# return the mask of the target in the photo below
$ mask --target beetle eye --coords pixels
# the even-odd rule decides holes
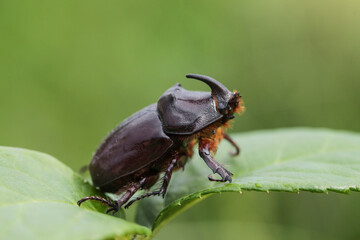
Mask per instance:
[[[227,109],[226,108],[224,109],[219,109],[220,114],[225,115],[227,114]]]

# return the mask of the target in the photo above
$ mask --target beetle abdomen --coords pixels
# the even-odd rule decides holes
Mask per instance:
[[[125,120],[105,139],[96,152],[90,165],[90,171],[94,186],[101,187],[115,180],[133,173],[145,167],[159,158],[170,148],[173,142],[162,130],[162,126],[157,113],[157,104],[153,104],[145,108],[134,114]]]

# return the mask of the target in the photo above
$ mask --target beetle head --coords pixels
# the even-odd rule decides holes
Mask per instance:
[[[240,113],[241,112],[243,108],[241,104],[241,97],[237,91],[232,92],[228,90],[225,86],[218,81],[208,76],[195,74],[187,74],[186,76],[187,78],[191,78],[199,80],[205,83],[210,87],[212,91],[212,95],[215,97],[216,101],[216,107],[220,114],[224,115],[227,119],[231,119],[235,117],[232,115],[236,112]]]

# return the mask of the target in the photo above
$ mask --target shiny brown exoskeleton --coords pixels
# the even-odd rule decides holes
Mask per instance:
[[[156,103],[142,109],[125,120],[109,134],[97,150],[90,164],[90,171],[94,186],[99,187],[102,191],[119,194],[124,193],[115,203],[97,196],[85,197],[78,201],[79,207],[85,200],[94,200],[99,201],[109,206],[108,212],[116,212],[126,203],[125,208],[140,199],[154,195],[160,195],[164,198],[173,171],[184,167],[188,158],[192,157],[194,144],[199,143],[199,154],[212,171],[220,175],[221,179],[214,179],[211,174],[207,177],[210,181],[231,182],[232,173],[227,170],[220,164],[214,160],[211,154],[216,152],[219,142],[224,138],[230,142],[236,149],[235,155],[239,154],[239,148],[225,132],[230,120],[234,118],[234,113],[241,113],[243,109],[241,97],[237,91],[231,92],[226,87],[216,80],[207,76],[193,74],[189,74],[185,77],[196,79],[205,83],[211,88],[211,92],[188,91],[182,88],[180,84],[176,84],[165,92]],[[157,191],[151,192],[131,200],[129,199],[140,189],[150,189],[157,181],[164,171],[164,175],[161,188]]]

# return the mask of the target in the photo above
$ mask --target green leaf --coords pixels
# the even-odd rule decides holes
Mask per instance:
[[[215,158],[222,163],[234,174],[232,183],[218,183],[208,181],[207,176],[212,172],[199,157],[195,156],[186,166],[184,171],[174,173],[165,199],[157,198],[148,198],[140,202],[137,221],[142,224],[153,228],[154,233],[164,224],[177,214],[211,194],[225,192],[241,192],[245,190],[253,190],[266,192],[271,191],[281,191],[297,193],[301,191],[307,191],[325,193],[329,191],[347,193],[351,191],[360,191],[360,135],[348,132],[323,129],[296,128],[292,129],[271,130],[232,135],[233,140],[238,143],[241,148],[240,156],[230,157],[228,153],[234,149],[227,142],[222,141]]]
[[[0,147],[0,239],[75,239],[132,239],[132,235],[138,235],[138,239],[147,237],[151,235],[150,229],[140,226],[117,217],[113,217],[105,214],[106,208],[98,203],[89,201],[78,207],[75,203],[82,197],[95,195],[104,196],[67,167],[52,157],[42,153],[16,148]]]

